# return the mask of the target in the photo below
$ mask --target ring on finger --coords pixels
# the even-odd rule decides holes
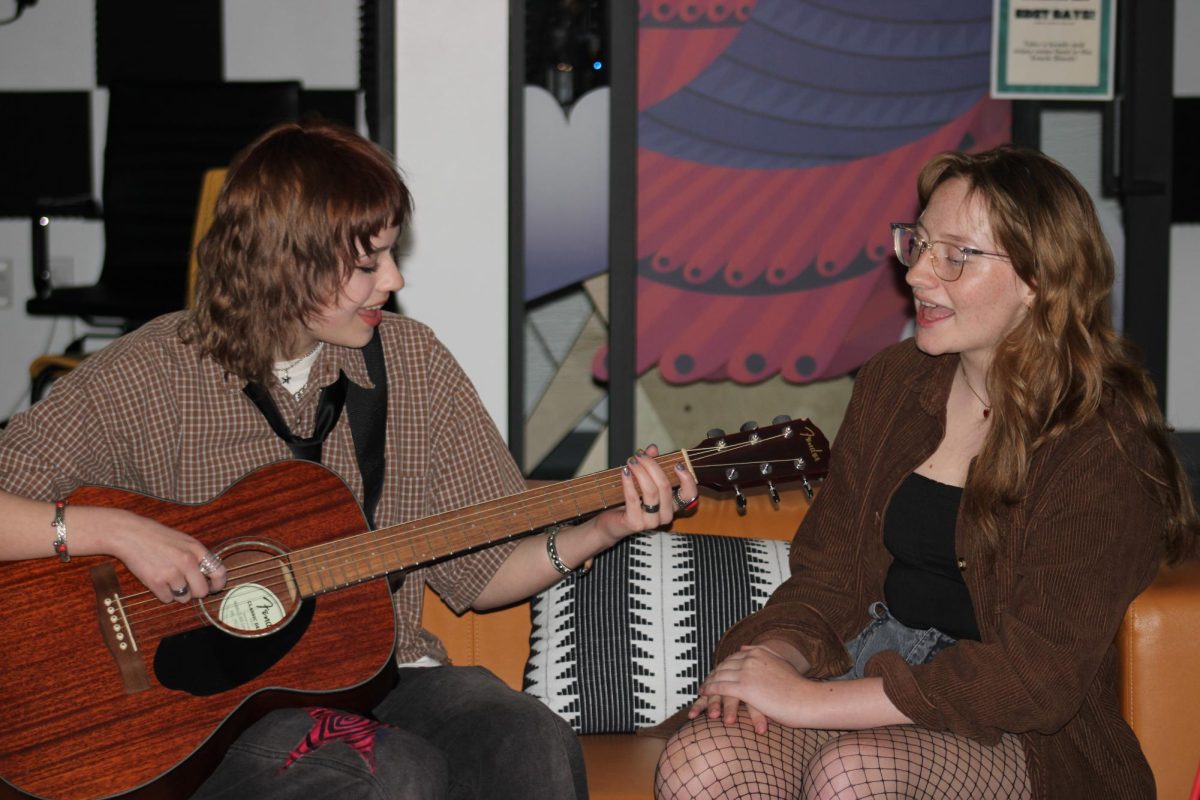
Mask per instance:
[[[207,577],[222,566],[222,562],[219,556],[208,550],[198,564],[201,573]]]
[[[186,596],[190,593],[190,588],[185,582],[185,585],[178,589],[172,587],[168,587],[171,593],[174,597],[181,598]]]
[[[660,504],[656,503],[652,505],[646,505],[643,501],[640,506],[644,512],[652,514],[658,512],[660,508]]]
[[[685,511],[693,509],[699,503],[699,496],[698,494],[689,501],[684,501],[681,497],[679,491],[679,487],[674,487],[672,491],[672,499],[674,504],[679,511]]]

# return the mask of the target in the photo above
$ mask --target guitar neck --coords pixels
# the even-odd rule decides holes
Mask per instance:
[[[302,596],[312,596],[519,537],[598,511],[625,504],[621,480],[622,468],[615,468],[467,507],[298,550],[289,557],[292,573]],[[674,465],[688,462],[687,452],[682,450],[655,458],[674,486],[679,483]]]

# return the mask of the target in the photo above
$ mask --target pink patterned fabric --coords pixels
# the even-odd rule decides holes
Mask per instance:
[[[314,724],[308,733],[286,758],[279,771],[283,772],[306,755],[331,742],[343,742],[361,756],[370,771],[374,775],[376,768],[374,748],[378,729],[390,727],[355,714],[323,708],[309,708],[305,711],[314,719]]]

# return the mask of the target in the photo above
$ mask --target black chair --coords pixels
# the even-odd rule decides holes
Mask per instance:
[[[276,122],[299,119],[301,87],[297,81],[228,83],[204,85],[123,84],[111,85],[101,204],[92,200],[49,203],[35,209],[32,219],[32,261],[35,296],[25,304],[29,315],[76,316],[93,325],[114,327],[124,333],[159,315],[185,307],[190,245],[199,189],[206,168],[227,166],[235,154]],[[66,216],[101,217],[104,225],[104,257],[98,282],[92,286],[56,287],[51,284],[47,240],[52,218]]]

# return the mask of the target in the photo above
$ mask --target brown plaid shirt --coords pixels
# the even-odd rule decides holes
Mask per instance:
[[[241,389],[245,381],[225,375],[220,365],[180,339],[179,327],[187,312],[160,317],[91,356],[80,367],[56,383],[50,396],[14,418],[0,436],[0,488],[45,501],[61,497],[84,483],[127,488],[177,502],[204,503],[255,468],[292,456]],[[460,366],[426,326],[402,317],[386,314],[380,330],[388,372],[388,410],[385,481],[375,516],[380,528],[522,491],[525,485],[501,438]],[[397,658],[402,664],[426,656],[445,659],[440,643],[420,626],[423,585],[428,582],[455,611],[466,610],[514,547],[508,543],[411,572],[395,596],[399,622]],[[300,436],[311,435],[320,388],[334,382],[341,370],[358,385],[371,386],[361,351],[327,344],[312,367],[306,393],[297,401],[275,381],[270,393],[292,432]],[[323,463],[340,475],[361,502],[363,486],[345,413],[324,443]]]

